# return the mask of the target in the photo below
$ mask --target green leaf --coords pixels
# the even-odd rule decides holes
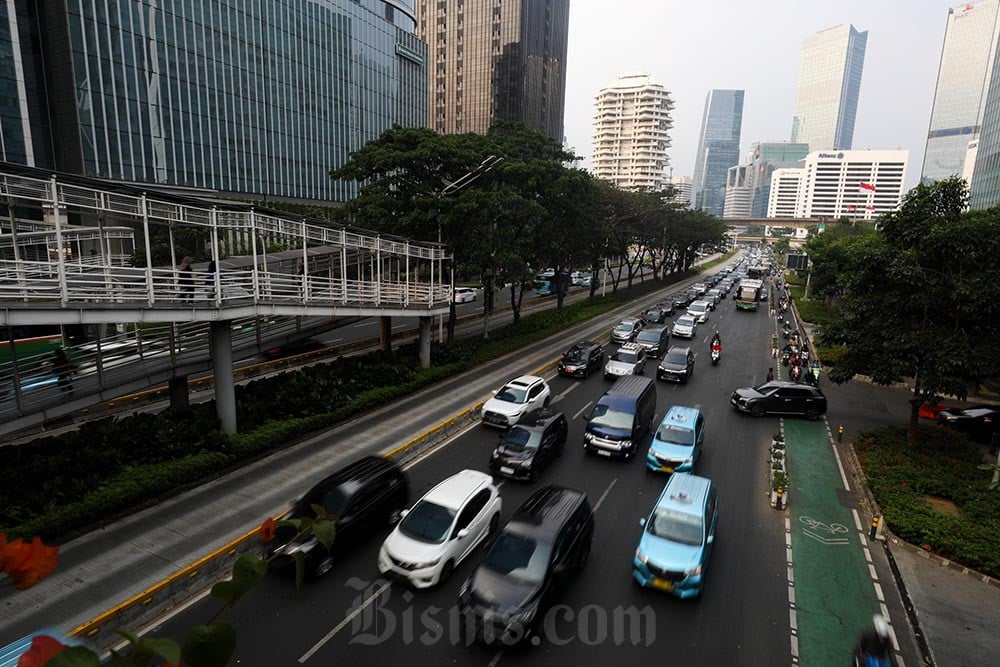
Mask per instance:
[[[122,629],[117,629],[113,632],[119,635],[126,639],[132,646],[136,646],[140,641],[138,636],[134,633],[130,631]]]
[[[267,562],[255,554],[247,553],[239,556],[233,566],[233,574],[231,579],[216,583],[211,590],[211,596],[224,600],[230,606],[234,604],[258,583],[267,571]]]
[[[101,663],[97,655],[89,649],[83,646],[73,646],[63,650],[55,656],[46,662],[46,667],[100,667]]]
[[[185,667],[224,667],[234,653],[237,639],[235,630],[230,624],[223,622],[216,622],[209,625],[203,625],[193,628],[186,639],[182,652]]]
[[[169,638],[147,638],[142,640],[141,646],[154,655],[164,658],[168,663],[177,664],[181,656],[181,650],[177,642]]]
[[[336,525],[331,521],[317,521],[313,527],[313,534],[327,550],[329,552],[334,542],[336,534]]]
[[[316,516],[317,519],[325,519],[329,516],[325,507],[319,504],[311,504],[311,508]]]

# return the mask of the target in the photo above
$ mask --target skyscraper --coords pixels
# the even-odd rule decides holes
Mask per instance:
[[[771,176],[777,168],[792,168],[800,166],[801,162],[810,152],[807,144],[782,141],[766,141],[764,142],[752,142],[750,150],[750,163],[747,175],[747,185],[751,190],[751,217],[767,217],[771,188]]]
[[[355,195],[356,184],[331,180],[329,171],[344,164],[352,152],[394,125],[425,126],[427,117],[426,45],[416,37],[412,0],[326,0],[322,2],[274,0],[264,3],[221,2],[208,4],[185,2],[162,3],[113,0],[91,3],[50,1],[5,3],[0,15],[3,26],[0,101],[4,159],[95,177],[204,189],[251,198],[346,201]],[[5,13],[16,6],[16,17]]]
[[[741,133],[744,91],[715,89],[709,92],[706,99],[692,186],[693,208],[703,210],[719,217],[723,216],[727,175],[728,169],[739,162],[739,149]]]
[[[841,25],[820,32],[807,38],[804,43],[799,69],[798,87],[791,134],[792,143],[808,143],[811,151],[843,149],[851,149],[867,40],[867,32],[858,32],[853,25]]]
[[[668,185],[674,189],[674,195],[670,201],[680,205],[684,208],[691,208],[691,189],[692,185],[690,177],[682,176],[668,178]]]
[[[747,180],[749,165],[742,164],[730,167],[727,173],[727,179],[724,202],[725,202],[723,217],[727,219],[749,217],[751,212],[751,189],[748,184]]]
[[[1000,0],[984,0],[975,4],[967,3],[949,10],[923,164],[921,181],[927,183],[962,174],[969,141],[977,140],[981,129],[1000,31]]]
[[[416,0],[417,33],[429,46],[428,86],[431,127],[442,133],[487,132],[495,119],[519,121],[561,142],[563,138],[567,46],[568,42],[569,0],[515,0],[502,2],[491,0]]]
[[[592,162],[594,176],[611,182],[625,189],[663,190],[668,183],[666,171],[669,161],[666,151],[670,146],[669,132],[672,127],[671,112],[673,105],[669,92],[648,74],[638,73],[620,77],[611,86],[600,91],[596,99]]]

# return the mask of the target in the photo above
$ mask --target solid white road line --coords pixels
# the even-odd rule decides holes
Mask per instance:
[[[582,414],[592,405],[593,401],[589,401],[576,413],[574,414],[573,419],[577,419]]]
[[[298,659],[299,664],[304,663],[310,658],[342,629],[367,607],[379,597],[391,586],[391,582],[386,582],[357,608],[349,614],[337,625],[308,651]]]
[[[617,482],[619,478],[614,478],[611,482],[600,497],[594,507],[592,512],[596,513],[610,492]]]
[[[839,453],[835,444],[831,444],[832,447],[845,490],[850,491],[852,490],[848,482],[842,462]]]

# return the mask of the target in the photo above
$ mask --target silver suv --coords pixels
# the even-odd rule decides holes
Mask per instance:
[[[604,373],[605,379],[613,379],[617,377],[628,375],[643,375],[646,359],[646,350],[638,344],[632,343],[626,343],[610,356],[605,364]]]
[[[628,343],[633,341],[637,333],[643,328],[643,320],[636,318],[625,318],[611,331],[611,341],[615,343]]]

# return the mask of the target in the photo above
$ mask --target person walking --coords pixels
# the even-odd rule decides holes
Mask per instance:
[[[185,256],[178,267],[178,283],[181,294],[181,299],[185,301],[193,301],[194,289],[195,285],[193,271],[191,264],[194,259],[190,256]]]
[[[767,372],[766,381],[770,382],[774,380],[774,374],[773,367],[769,367]]]
[[[62,393],[67,393],[72,394],[74,390],[72,383],[72,377],[75,367],[64,349],[60,348],[53,352],[52,369],[53,374],[58,380],[58,385]]]
[[[207,293],[211,299],[215,297],[215,284],[217,268],[217,264],[215,260],[210,260],[206,270],[206,274],[205,285],[207,289]]]

